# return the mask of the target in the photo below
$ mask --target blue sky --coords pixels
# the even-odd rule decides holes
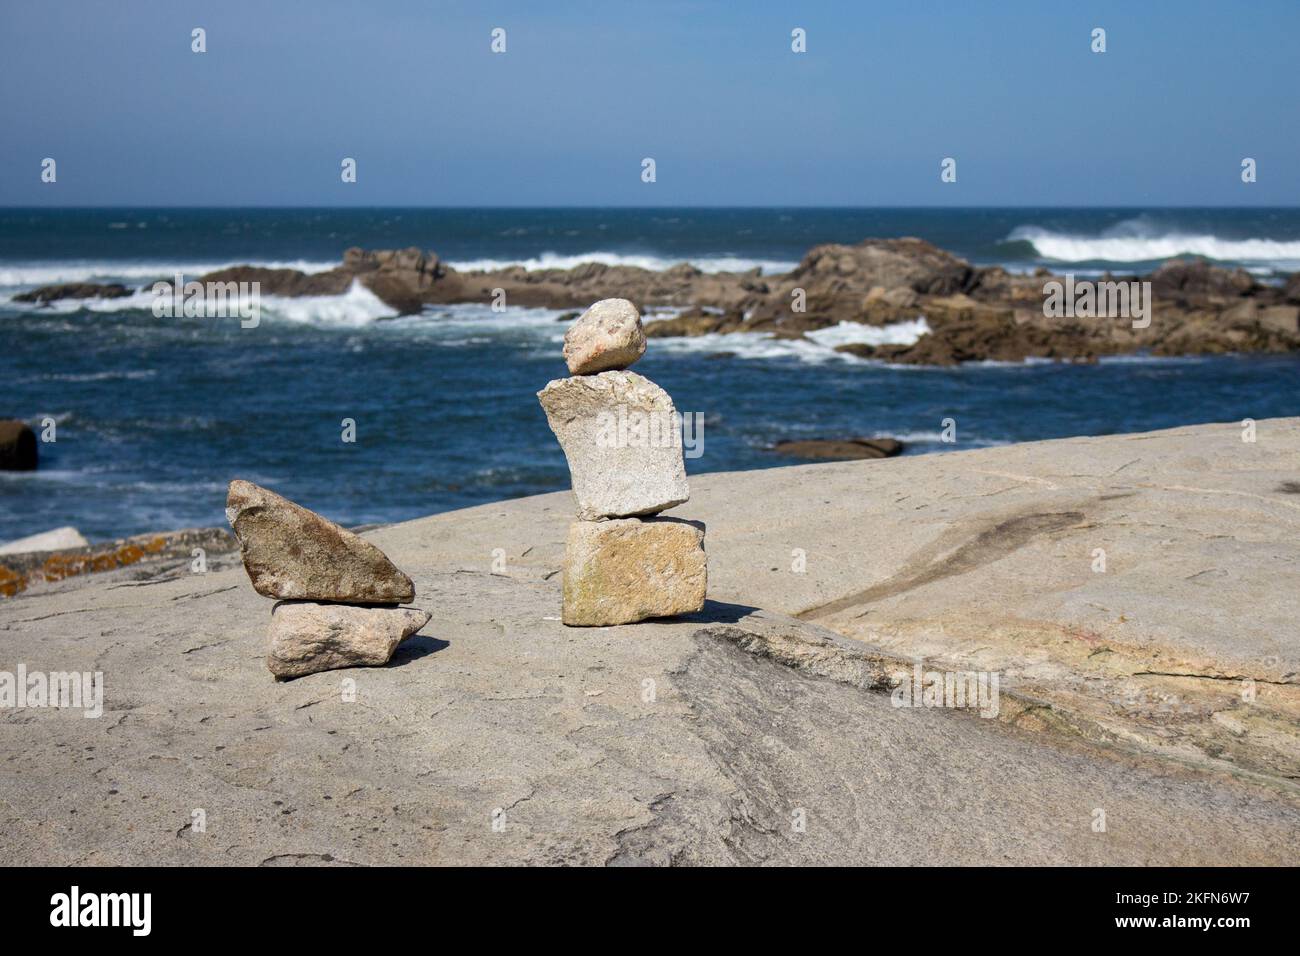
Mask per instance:
[[[1193,2],[747,2],[338,2],[331,0],[49,2],[0,5],[0,205],[1145,205],[1300,205],[1300,73],[1294,40],[1300,33],[1300,3],[1290,0],[1244,4]],[[1248,156],[1258,160],[1258,182],[1242,184],[1239,163]],[[341,158],[357,158],[358,182],[340,182]],[[58,183],[39,182],[44,157],[58,160]],[[940,183],[942,158],[957,158],[957,183]],[[790,30],[806,28],[808,53],[791,53]],[[207,29],[207,53],[189,51],[193,27]],[[1107,53],[1090,52],[1092,28],[1107,29]],[[492,28],[507,30],[507,53],[489,51]],[[640,181],[644,156],[657,161],[657,182]]]

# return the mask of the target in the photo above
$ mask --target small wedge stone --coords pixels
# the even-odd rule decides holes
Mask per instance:
[[[269,633],[270,647],[267,659],[268,667],[277,678],[297,677],[324,670],[356,666],[376,666],[386,664],[400,643],[421,629],[431,618],[428,612],[410,607],[364,607],[303,601],[283,601],[274,605]]]

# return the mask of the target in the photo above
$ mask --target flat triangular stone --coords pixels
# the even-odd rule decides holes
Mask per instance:
[[[243,480],[233,480],[229,487],[226,515],[240,542],[244,566],[257,592],[270,598],[357,603],[403,603],[414,599],[414,583],[387,558],[379,548],[359,536],[265,488]]]

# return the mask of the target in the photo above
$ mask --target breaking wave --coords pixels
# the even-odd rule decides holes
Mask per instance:
[[[806,333],[803,339],[786,339],[763,333],[747,332],[716,333],[687,337],[655,338],[654,349],[680,353],[727,353],[739,359],[780,359],[791,358],[810,364],[820,364],[831,361],[851,363],[869,361],[847,353],[835,351],[835,347],[844,344],[887,344],[910,345],[931,330],[924,317],[883,326],[871,326],[847,322]]]
[[[88,282],[138,284],[160,279],[170,281],[178,271],[189,281],[207,273],[237,265],[251,265],[265,268],[292,269],[308,273],[323,272],[336,267],[339,263],[306,261],[215,262],[197,263],[69,260],[62,262],[0,262],[0,289],[19,289],[70,282]]]
[[[1085,262],[1098,261],[1122,263],[1158,261],[1183,255],[1195,255],[1219,261],[1264,264],[1282,267],[1300,267],[1300,241],[1259,238],[1231,239],[1208,234],[1170,232],[1156,234],[1122,225],[1104,234],[1093,236],[1071,235],[1029,225],[1017,227],[1007,238],[1006,242],[1028,242],[1041,258],[1063,262]]]
[[[264,295],[260,296],[260,318],[265,319],[346,327],[361,327],[379,319],[395,316],[394,310],[358,282],[354,282],[343,295],[290,297]],[[4,306],[18,311],[46,315],[68,315],[82,311],[99,314],[123,313],[135,311],[152,313],[155,297],[153,293],[137,291],[131,295],[115,298],[64,299],[42,304],[5,302]],[[232,296],[228,303],[228,315],[243,301]],[[190,318],[215,318],[214,309],[209,309],[208,314]]]

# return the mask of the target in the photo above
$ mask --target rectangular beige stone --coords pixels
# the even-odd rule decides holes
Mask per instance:
[[[703,608],[707,587],[707,561],[704,545],[705,524],[673,518],[627,519],[575,522],[569,526],[564,563],[562,622],[571,626],[602,626],[624,624],[648,619],[696,612]]]

